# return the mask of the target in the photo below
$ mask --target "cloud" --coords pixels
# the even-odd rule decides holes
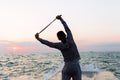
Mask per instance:
[[[16,52],[31,52],[36,51],[42,49],[41,44],[37,42],[16,42],[5,40],[0,40],[0,53],[5,53],[14,51],[12,50],[14,46],[15,47],[19,50],[16,50]]]
[[[81,48],[81,50],[88,51],[120,51],[120,43],[119,42],[117,43],[104,43],[92,45],[88,46],[84,48]]]
[[[4,40],[0,40],[0,53],[6,53],[13,52],[13,48],[16,47],[17,49],[16,48],[16,53],[19,52],[23,53],[24,52],[29,52],[27,53],[36,52],[42,52],[57,51],[54,49],[50,48],[45,45],[44,45],[37,41],[36,42],[32,42],[28,41],[29,42],[25,41],[27,42],[16,42]],[[86,46],[80,46],[79,48],[79,46],[77,47],[81,50],[79,51],[120,51],[120,43],[118,42],[119,43],[115,42],[117,43],[103,43],[97,44]]]
[[[15,42],[7,40],[0,40],[0,44],[11,44],[15,43]]]
[[[6,46],[7,47],[10,43],[11,45],[11,42],[6,40],[0,40],[0,53],[4,53],[7,52]]]

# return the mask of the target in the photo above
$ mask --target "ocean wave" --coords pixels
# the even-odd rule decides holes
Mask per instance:
[[[5,80],[18,80],[22,78],[23,76],[25,79],[26,80],[32,80],[30,79],[37,80],[43,80],[46,76],[46,80],[47,79],[54,74],[60,71],[62,68],[64,62],[62,56],[61,57],[59,53],[47,53],[43,54],[41,53],[23,54],[14,54],[8,53],[10,54],[5,54],[0,56],[0,79]],[[119,60],[120,56],[119,53],[115,53],[109,52],[111,53],[94,52],[90,53],[89,52],[85,53],[81,53],[81,56],[80,65],[85,67],[81,67],[83,71],[94,71],[98,70],[103,71],[109,71],[111,72],[120,79],[120,68],[119,70],[120,64]],[[98,67],[95,67],[96,66]]]

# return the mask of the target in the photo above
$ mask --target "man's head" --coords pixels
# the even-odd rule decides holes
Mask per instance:
[[[58,39],[62,41],[66,40],[66,35],[63,31],[59,31],[57,34]]]

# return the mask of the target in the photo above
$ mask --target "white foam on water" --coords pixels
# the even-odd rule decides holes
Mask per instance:
[[[95,66],[92,64],[87,64],[83,66],[81,66],[82,73],[83,72],[99,72],[101,70],[99,69]],[[53,71],[55,70],[51,70],[48,74],[47,72],[44,76],[44,80],[49,80],[49,79],[60,71],[61,71],[63,66],[60,66],[57,70]]]
[[[101,70],[94,65],[92,64],[85,64],[87,65],[81,66],[81,69],[84,73],[85,71],[90,72],[99,72]]]
[[[109,71],[101,71],[101,70],[92,64],[87,64],[81,67],[83,73],[85,72],[85,74],[82,75],[83,77],[82,78],[83,80],[119,80],[115,77],[112,72],[109,72]],[[51,79],[51,80],[56,80],[57,79],[57,80],[61,80],[61,75],[59,75],[59,71],[61,71],[62,68],[60,68],[57,70],[52,72],[52,71],[46,74],[45,73],[44,80],[50,80]],[[56,75],[58,73],[58,75]],[[56,76],[54,76],[55,74]],[[93,75],[92,74],[93,74]],[[91,75],[92,75],[92,76]]]
[[[44,80],[49,80],[49,79],[60,71],[62,70],[63,66],[61,66],[56,70],[51,70],[48,74],[47,72],[44,76]]]

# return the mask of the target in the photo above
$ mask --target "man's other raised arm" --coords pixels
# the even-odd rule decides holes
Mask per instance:
[[[36,33],[35,36],[36,39],[41,42],[41,43],[53,48],[59,49],[59,47],[58,43],[54,43],[41,38],[39,38],[39,33]]]

